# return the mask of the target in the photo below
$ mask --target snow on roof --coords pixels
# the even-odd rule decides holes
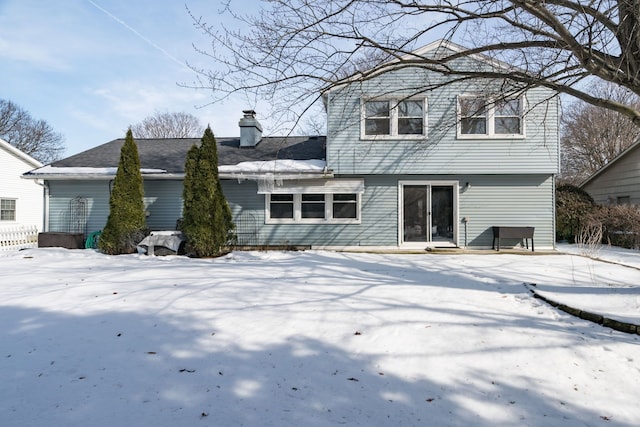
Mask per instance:
[[[285,159],[283,160],[260,161],[248,162],[242,162],[235,165],[223,165],[218,167],[219,173],[229,173],[233,174],[242,173],[289,173],[293,172],[300,173],[322,173],[326,166],[326,161],[322,160],[295,160]]]
[[[94,168],[96,167],[56,167],[48,165],[29,172],[30,175],[115,175],[117,171],[117,167]],[[141,174],[158,173],[166,173],[166,171],[161,169],[141,169]]]
[[[309,173],[314,174],[323,173],[327,163],[323,160],[292,160],[286,159],[281,160],[242,162],[235,165],[223,165],[218,168],[220,174],[234,175],[235,176],[245,174],[251,175],[260,174],[272,174],[293,173],[302,174]],[[101,168],[93,167],[56,167],[48,165],[29,172],[26,177],[37,178],[44,176],[75,177],[84,177],[115,176],[117,169],[116,167],[105,167]],[[157,174],[167,174],[167,171],[163,169],[141,169],[142,175]]]

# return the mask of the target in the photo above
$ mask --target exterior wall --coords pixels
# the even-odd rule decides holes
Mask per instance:
[[[500,84],[489,80],[460,83],[443,84],[448,77],[416,68],[404,68],[361,82],[335,89],[327,94],[328,115],[327,166],[337,176],[366,176],[362,208],[362,224],[346,226],[334,242],[351,241],[346,245],[398,245],[398,180],[458,181],[460,190],[458,197],[458,246],[491,247],[493,242],[492,226],[535,226],[534,240],[537,248],[553,248],[555,235],[554,177],[559,171],[559,100],[552,91],[542,88],[531,89],[524,96],[524,135],[510,136],[485,136],[474,138],[458,136],[458,95],[493,95],[491,87],[498,89]],[[427,135],[414,138],[361,137],[362,119],[361,102],[375,97],[400,99],[412,96],[418,87],[432,87],[425,94],[427,98]],[[458,68],[485,66],[470,59],[460,59]]]
[[[464,226],[461,222],[459,246],[484,247],[491,247],[493,238],[491,226],[531,226],[535,227],[534,239],[536,248],[553,248],[555,244],[555,218],[554,179],[552,175],[490,175],[486,176],[470,176],[462,177],[461,182],[470,182],[471,186],[468,190],[461,190],[459,218],[468,217],[466,225],[467,233],[465,243]]]
[[[101,180],[91,181],[48,181],[49,189],[49,231],[56,231],[63,232],[74,231],[72,205],[72,200],[77,197],[85,198],[87,204],[86,227],[87,233],[104,229],[109,213],[109,202],[111,181]],[[181,215],[182,207],[182,181],[164,181],[145,181],[144,186],[145,195],[144,199],[147,212],[147,226],[153,230],[175,230],[176,222]]]
[[[397,246],[399,241],[398,230],[399,181],[456,181],[460,183],[458,214],[458,246],[492,247],[492,225],[534,226],[536,247],[553,247],[553,220],[554,214],[553,177],[549,175],[469,175],[364,175],[365,189],[361,199],[361,224],[265,224],[265,195],[259,194],[256,181],[222,180],[223,190],[232,210],[240,243],[248,245],[278,245],[335,247],[358,246]],[[109,212],[109,181],[50,181],[50,231],[72,231],[70,223],[72,217],[70,202],[77,196],[87,200],[87,234],[104,228]],[[175,229],[177,219],[181,217],[182,201],[182,181],[146,181],[145,186],[145,201],[148,213],[147,223],[150,229]],[[461,221],[466,217],[468,222]]]
[[[43,214],[44,210],[44,191],[43,187],[33,180],[21,179],[22,174],[40,166],[38,163],[29,163],[22,158],[15,155],[12,151],[6,150],[3,141],[0,144],[0,198],[16,199],[16,217],[15,221],[0,221],[0,227],[21,225],[28,226],[36,226],[40,232],[43,228],[44,218]]]
[[[493,239],[492,226],[535,226],[534,240],[537,248],[554,248],[554,192],[552,175],[403,175],[365,176],[365,191],[362,197],[361,224],[265,224],[265,196],[257,193],[257,184],[248,180],[239,184],[233,181],[223,182],[224,190],[233,212],[240,239],[252,235],[250,244],[263,245],[324,246],[334,247],[357,246],[397,246],[399,241],[398,230],[399,181],[460,181],[458,217],[458,246],[491,247]],[[461,219],[465,217],[469,220],[465,224]],[[472,186],[464,188],[467,181]]]
[[[631,204],[640,205],[640,145],[636,145],[634,148],[618,159],[600,174],[583,186],[583,189],[589,193],[597,203],[602,205],[615,204],[619,197],[629,197]]]
[[[368,81],[337,89],[328,94],[328,124],[327,165],[335,174],[487,174],[504,173],[508,174],[559,173],[558,130],[559,102],[552,92],[542,88],[530,90],[526,95],[525,118],[525,138],[507,138],[461,139],[457,137],[457,96],[470,93],[487,94],[492,82],[482,81],[475,85],[458,83],[437,87],[427,93],[427,114],[428,136],[412,140],[362,139],[360,134],[361,116],[361,99],[388,94],[399,96],[411,96],[414,92],[401,89],[438,85],[445,77],[416,69],[407,68],[380,76]]]
[[[145,196],[144,200],[147,213],[147,226],[153,230],[175,230],[177,225],[176,222],[182,215],[182,210],[183,204],[182,200],[183,184],[182,180],[160,180],[156,181],[145,181],[144,186]]]
[[[94,231],[102,230],[106,222],[109,212],[109,189],[110,181],[102,180],[93,180],[89,181],[48,181],[49,193],[49,225],[48,230],[54,232],[74,232],[76,228],[73,218],[72,207],[72,200],[77,197],[84,198],[87,204],[86,217],[86,232],[90,233]]]

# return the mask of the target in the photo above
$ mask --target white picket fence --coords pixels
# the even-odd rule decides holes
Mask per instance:
[[[37,247],[38,243],[38,231],[36,226],[13,226],[11,227],[4,227],[0,228],[0,251],[10,251]]]

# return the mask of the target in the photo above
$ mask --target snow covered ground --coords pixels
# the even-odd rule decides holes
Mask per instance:
[[[596,255],[612,263],[569,254],[539,255],[495,254],[366,254],[322,252],[235,252],[217,259],[189,259],[182,257],[108,256],[89,250],[38,249],[0,254],[0,426],[106,426],[635,426],[640,425],[640,336],[618,332],[568,315],[532,297],[524,284],[534,283],[541,294],[572,306],[640,324],[640,253],[603,249]],[[568,253],[577,248],[568,246],[560,248]]]

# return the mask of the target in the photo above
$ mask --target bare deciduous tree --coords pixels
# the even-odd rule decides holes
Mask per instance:
[[[29,155],[42,163],[48,163],[58,159],[64,150],[64,137],[59,133],[55,132],[51,126],[44,120],[38,120],[33,118],[30,113],[11,101],[0,99],[0,137],[16,148]]]
[[[198,118],[188,113],[180,112],[157,112],[155,114],[144,119],[141,122],[131,126],[131,130],[136,138],[196,138],[201,136],[204,128]]]
[[[582,101],[576,101],[565,108],[563,113],[561,142],[562,150],[562,179],[573,184],[578,184],[608,163],[625,149],[635,142],[640,139],[640,127],[634,125],[631,119],[614,111],[588,104]],[[593,94],[598,97],[631,106],[640,110],[640,97],[626,88],[608,83],[593,88]]]
[[[388,1],[352,0],[270,0],[257,15],[239,15],[227,7],[226,12],[238,20],[240,30],[222,30],[208,24],[205,18],[194,16],[195,24],[212,38],[212,48],[198,50],[216,61],[212,69],[196,69],[201,79],[194,86],[213,88],[215,96],[223,98],[237,92],[251,92],[288,112],[296,104],[305,112],[322,91],[336,85],[347,75],[356,80],[365,80],[385,72],[384,63],[392,59],[397,67],[416,67],[448,74],[451,81],[478,77],[507,80],[521,87],[543,86],[575,97],[587,103],[621,113],[640,126],[640,112],[635,105],[625,104],[592,94],[587,82],[607,81],[640,95],[640,0],[606,0],[580,1],[558,0],[417,1],[393,0]],[[469,49],[459,52],[443,52],[441,56],[429,57],[412,53],[416,47],[444,37]],[[512,69],[474,70],[456,68],[456,60],[473,55],[481,55],[512,65]],[[416,92],[428,90],[429,86],[415,87]],[[364,71],[359,64],[368,64],[370,68]]]

